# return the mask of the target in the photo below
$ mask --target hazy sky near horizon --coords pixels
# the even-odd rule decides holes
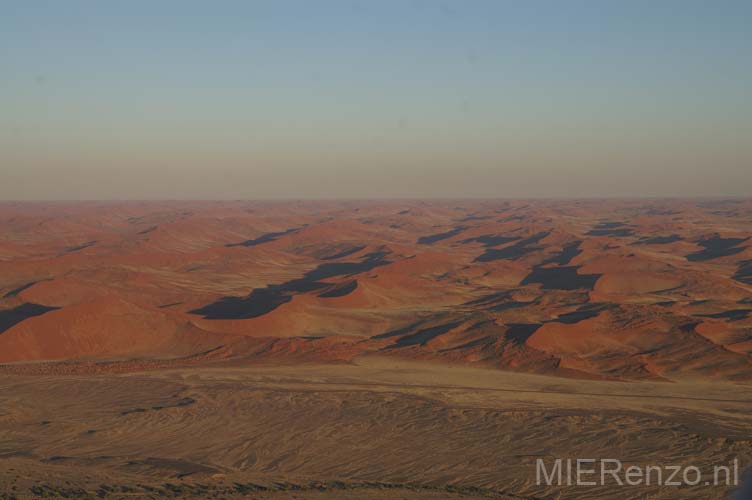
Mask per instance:
[[[300,198],[427,197],[752,196],[752,2],[746,1],[399,1],[131,1],[127,2],[0,0],[0,199]]]

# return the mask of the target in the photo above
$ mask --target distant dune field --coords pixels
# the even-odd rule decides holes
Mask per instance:
[[[745,468],[752,458],[752,199],[652,200],[163,202],[0,203],[0,492],[21,496],[126,498],[161,497],[297,499],[593,498],[725,498],[731,487],[654,488],[614,490],[600,487],[569,490],[535,484],[535,458],[613,455],[635,463],[667,462],[710,466],[737,458]]]
[[[668,380],[687,378],[749,380],[752,375],[752,202],[748,200],[579,201],[313,202],[183,202],[47,204],[1,204],[0,215],[0,363],[75,360],[148,360],[245,359],[248,363],[268,359],[349,362],[357,356],[377,355],[591,379]]]

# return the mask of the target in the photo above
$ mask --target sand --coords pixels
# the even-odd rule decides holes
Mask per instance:
[[[536,459],[618,458],[631,465],[680,464],[708,468],[738,459],[742,469],[751,465],[752,297],[752,200],[406,200],[384,201],[0,203],[0,498],[156,498],[363,499],[530,498],[725,498],[729,487],[561,487],[535,484]]]
[[[0,491],[28,494],[42,487],[54,491],[100,494],[108,498],[157,497],[161,495],[205,498],[234,496],[256,487],[250,498],[402,498],[412,500],[434,498],[625,498],[724,498],[730,488],[701,486],[678,490],[674,487],[557,487],[536,485],[536,458],[569,457],[617,458],[632,464],[670,463],[689,464],[708,469],[738,459],[743,465],[752,463],[751,431],[752,387],[728,384],[585,381],[368,357],[353,365],[334,366],[313,364],[200,367],[114,375],[60,377],[5,375],[0,378],[2,406],[0,444]]]

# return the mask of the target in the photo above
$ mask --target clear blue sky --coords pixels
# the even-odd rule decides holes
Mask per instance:
[[[0,0],[0,199],[359,197],[480,197],[752,195],[752,1],[367,1],[10,1]]]

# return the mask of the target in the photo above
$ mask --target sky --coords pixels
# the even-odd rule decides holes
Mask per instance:
[[[263,1],[88,1],[0,0],[0,200],[359,198],[463,198],[721,196],[752,196],[752,1],[551,1],[285,0]]]

